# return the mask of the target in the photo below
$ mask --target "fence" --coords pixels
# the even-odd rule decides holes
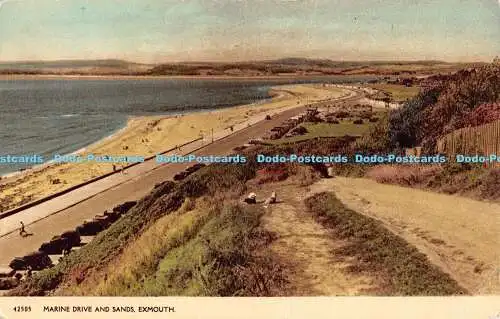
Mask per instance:
[[[437,151],[452,156],[459,154],[476,155],[487,155],[496,154],[500,157],[500,120],[475,127],[469,127],[460,129],[448,134],[437,141]],[[494,165],[500,168],[500,162]]]

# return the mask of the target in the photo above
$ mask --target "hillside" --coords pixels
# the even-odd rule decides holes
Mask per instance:
[[[11,62],[0,62],[0,74],[74,74],[91,75],[114,74],[139,74],[144,71],[150,69],[151,65],[136,63],[122,60],[110,59],[106,59],[104,60],[68,60],[46,61],[33,61]]]
[[[500,120],[500,64],[490,64],[478,68],[463,70],[448,76],[433,76],[422,82],[419,94],[403,104],[401,108],[391,112],[389,116],[372,128],[371,132],[352,145],[352,151],[360,151],[370,154],[395,152],[404,154],[406,150],[421,147],[422,154],[436,154],[438,141],[448,134],[464,128],[478,128],[490,123]],[[374,167],[363,167],[364,174],[382,182],[435,190],[451,194],[458,194],[496,201],[500,201],[500,168],[496,164],[472,163],[459,164],[451,161],[441,165],[432,165],[424,168],[419,165],[378,165]],[[462,138],[456,142],[475,147],[476,151],[467,155],[490,155],[495,146],[499,144],[498,136],[492,132],[486,140],[488,147],[483,149],[485,143],[475,145],[476,140]]]
[[[438,72],[449,73],[464,67],[477,64],[448,63],[439,61],[336,61],[325,59],[286,58],[275,60],[222,63],[198,62],[165,63],[154,65],[142,64],[119,60],[72,60],[50,61],[0,62],[0,74],[50,74],[73,75],[142,75],[199,76],[239,76],[320,75],[346,75],[359,74],[392,75],[412,75],[433,74]]]

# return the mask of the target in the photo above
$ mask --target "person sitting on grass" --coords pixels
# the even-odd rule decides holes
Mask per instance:
[[[267,200],[266,198],[265,205],[267,205],[276,203],[277,199],[277,197],[276,192],[272,192],[271,197],[270,196]]]
[[[256,194],[252,192],[253,193],[250,193],[244,201],[248,204],[256,204]]]

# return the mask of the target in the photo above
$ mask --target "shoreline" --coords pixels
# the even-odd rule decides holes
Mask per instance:
[[[128,119],[126,126],[118,130],[114,133],[81,149],[76,151],[80,154],[91,153],[98,155],[119,154],[124,156],[139,155],[146,157],[201,136],[208,139],[213,129],[214,133],[226,131],[229,127],[247,122],[253,117],[268,113],[274,113],[283,111],[288,108],[308,104],[316,100],[327,99],[340,96],[345,91],[338,88],[326,88],[313,84],[299,84],[274,86],[269,90],[275,93],[269,100],[207,111],[193,112],[180,115],[163,115],[132,117]],[[112,171],[112,165],[108,163],[84,163],[80,164],[47,162],[9,177],[0,179],[1,194],[0,203],[0,211],[6,211],[38,199],[63,190],[76,184],[83,182]]]
[[[129,130],[133,129],[133,124],[138,121],[145,120],[166,119],[183,115],[215,111],[247,106],[257,106],[262,104],[269,103],[276,99],[284,97],[284,93],[279,91],[280,87],[285,85],[276,85],[278,86],[273,86],[268,89],[268,93],[269,97],[261,99],[249,104],[237,104],[230,106],[212,109],[200,109],[177,113],[168,113],[149,116],[128,116],[124,125],[104,137],[74,151],[69,153],[61,154],[62,156],[83,154],[85,152],[89,149],[116,137],[116,136]],[[23,178],[22,174],[27,175],[31,173],[35,173],[50,166],[59,164],[51,160],[50,160],[43,163],[34,165],[23,170],[18,170],[11,172],[0,174],[0,186],[10,182],[14,179]]]
[[[30,167],[23,170],[19,170],[11,172],[4,174],[0,174],[0,186],[6,182],[9,183],[8,179],[15,178],[23,178],[19,175],[25,174],[34,173],[48,167],[48,166],[52,166],[58,164],[54,160],[50,160],[40,164],[34,165]],[[126,122],[125,125],[119,128],[110,134],[105,136],[104,137],[85,146],[79,149],[69,153],[61,154],[63,156],[71,155],[75,155],[83,153],[89,148],[106,140],[111,138],[125,130],[129,129],[129,122],[135,117],[129,117]]]

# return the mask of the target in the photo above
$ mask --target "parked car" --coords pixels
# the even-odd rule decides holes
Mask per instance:
[[[23,257],[17,257],[12,260],[9,265],[12,269],[17,270],[25,270],[29,266],[34,270],[42,270],[53,266],[53,264],[47,253],[42,252],[38,251],[29,254]]]
[[[4,278],[13,277],[15,275],[16,271],[9,267],[1,267],[0,270],[0,278]]]
[[[234,148],[233,147],[233,151],[238,152],[243,150],[247,148],[246,146],[238,146]]]
[[[187,168],[185,171],[189,173],[193,173],[205,166],[207,165],[203,163],[198,163],[196,164],[195,164]]]
[[[129,211],[132,207],[136,205],[137,202],[135,201],[128,201],[124,203],[117,206],[113,208],[113,212],[116,212],[120,214],[124,214]]]
[[[119,219],[120,217],[120,215],[116,212],[110,212],[106,211],[105,210],[104,215],[107,216],[110,222],[113,223]]]
[[[9,290],[14,288],[18,286],[19,285],[19,281],[15,278],[11,277],[3,277],[5,278],[0,278],[0,290]]]
[[[175,174],[173,179],[176,181],[178,181],[182,180],[188,176],[189,175],[188,172],[184,171],[180,172],[176,174]]]
[[[63,238],[67,238],[71,247],[79,246],[81,242],[81,238],[79,233],[77,231],[73,230],[74,231],[67,231],[61,234],[62,239]]]
[[[85,236],[94,236],[105,229],[100,221],[93,219],[92,220],[88,220],[84,221],[84,223],[76,228],[76,230],[80,235]]]
[[[45,253],[49,255],[53,255],[62,254],[64,250],[72,247],[70,243],[70,239],[68,238],[64,238],[60,236],[54,236],[49,242],[43,243],[39,249],[39,251]]]

